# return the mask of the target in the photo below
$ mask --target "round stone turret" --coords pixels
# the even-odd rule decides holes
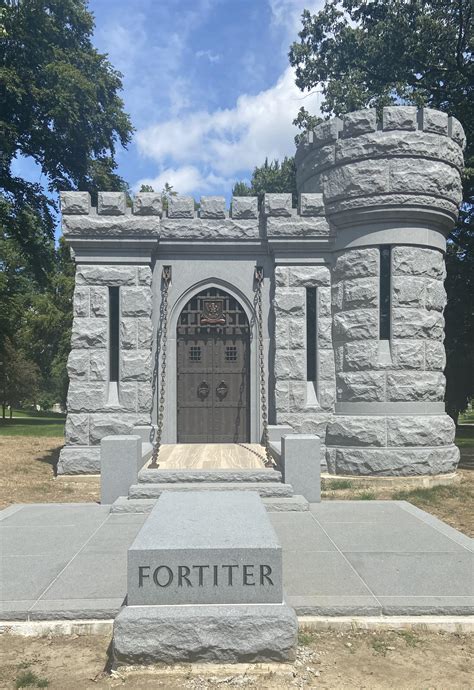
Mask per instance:
[[[396,106],[385,108],[380,122],[374,109],[359,111],[320,124],[300,145],[296,154],[298,192],[321,193],[331,231],[335,238],[331,276],[333,340],[336,372],[336,403],[334,420],[328,424],[326,437],[328,470],[337,475],[405,475],[446,473],[456,468],[459,454],[454,442],[454,423],[444,412],[445,367],[443,310],[446,304],[444,254],[446,236],[454,225],[462,195],[461,176],[465,138],[459,121],[435,110]]]

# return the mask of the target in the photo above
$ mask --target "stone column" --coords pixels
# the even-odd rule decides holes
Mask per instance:
[[[73,305],[74,314],[70,354],[68,360],[69,385],[65,434],[65,446],[61,452],[58,467],[58,474],[96,473],[100,471],[100,442],[103,436],[131,433],[134,425],[150,425],[152,401],[151,371],[152,333],[152,277],[148,250],[148,261],[138,248],[140,228],[144,236],[152,234],[149,218],[140,218],[143,203],[133,210],[126,208],[125,195],[118,193],[99,193],[99,209],[90,209],[89,194],[77,192],[62,194],[63,234],[74,249],[77,264]],[[111,288],[119,288],[119,352],[118,381],[111,381],[109,365],[110,328],[109,297]],[[132,243],[124,249],[131,234],[135,235]],[[140,194],[137,201],[146,202]]]
[[[442,112],[411,107],[386,107],[379,123],[374,110],[359,111],[320,125],[310,134],[297,153],[299,191],[323,193],[327,220],[337,235],[332,273],[332,313],[336,374],[336,415],[326,431],[328,471],[343,475],[409,475],[446,473],[456,468],[459,454],[454,442],[454,424],[444,411],[444,322],[442,314],[446,299],[443,285],[445,238],[454,223],[461,198],[462,151],[465,136],[459,123]],[[390,303],[390,337],[380,339],[380,248],[391,247]]]

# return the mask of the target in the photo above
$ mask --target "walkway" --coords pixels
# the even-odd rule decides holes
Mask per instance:
[[[470,539],[437,519],[405,502],[373,501],[328,501],[312,505],[310,511],[303,513],[268,513],[283,548],[284,585],[288,602],[302,615],[410,615],[433,614],[462,615],[474,612],[474,559]],[[132,514],[109,514],[109,507],[95,504],[13,505],[0,513],[0,538],[2,546],[0,569],[1,620],[80,618],[114,618],[125,598],[127,550],[147,516]]]
[[[159,461],[159,469],[259,469],[264,468],[265,450],[260,444],[175,444],[163,445],[160,450]]]

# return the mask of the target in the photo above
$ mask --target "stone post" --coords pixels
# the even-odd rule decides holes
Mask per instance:
[[[326,438],[328,470],[333,474],[406,475],[446,473],[456,468],[459,452],[454,443],[454,424],[444,411],[444,322],[442,314],[446,300],[443,283],[445,238],[454,224],[461,199],[461,173],[463,162],[464,133],[458,121],[438,111],[408,107],[384,107],[382,122],[378,121],[375,110],[359,111],[317,126],[297,152],[297,178],[300,192],[322,193],[327,219],[336,237],[332,275],[332,324],[336,371],[336,404],[334,421],[328,425]],[[380,274],[382,251],[390,258],[383,279]],[[381,319],[385,319],[385,329],[381,329]]]

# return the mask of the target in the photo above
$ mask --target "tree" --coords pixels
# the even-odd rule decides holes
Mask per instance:
[[[436,108],[455,116],[462,124],[466,132],[468,144],[465,154],[466,168],[463,181],[463,202],[458,223],[448,239],[446,290],[448,294],[446,313],[447,386],[446,395],[447,410],[455,420],[474,393],[474,317],[472,307],[474,303],[474,249],[473,226],[474,191],[474,63],[472,59],[472,0],[365,0],[326,0],[323,10],[313,15],[305,9],[298,41],[292,44],[289,55],[291,65],[296,68],[296,84],[304,91],[320,88],[324,97],[321,109],[327,116],[338,115],[364,107],[375,107],[380,110],[384,105],[405,103]],[[295,123],[305,127],[311,123],[309,113],[302,108]]]
[[[60,190],[77,189],[95,192],[99,189],[125,189],[125,184],[116,172],[115,152],[118,144],[127,146],[133,129],[118,94],[122,87],[121,75],[113,69],[106,56],[98,53],[91,43],[94,23],[85,0],[20,0],[3,6],[0,17],[2,41],[0,45],[2,98],[0,182],[3,191],[0,200],[0,221],[25,255],[34,258],[35,272],[43,281],[53,259],[52,247],[57,203],[52,195]],[[38,166],[45,180],[45,187],[15,175],[12,165],[18,157],[28,157]]]
[[[98,190],[127,190],[127,186],[118,174],[115,156],[117,148],[128,145],[133,129],[119,94],[122,87],[121,75],[91,44],[94,22],[85,0],[18,0],[3,4],[0,13],[2,110],[0,124],[0,310],[0,355],[4,382],[20,361],[22,370],[35,369],[38,399],[45,405],[65,399],[67,383],[65,365],[69,347],[74,269],[68,250],[62,243],[55,247],[54,237],[59,191],[73,189],[88,190],[94,197]],[[15,172],[15,164],[23,158],[35,165],[45,184],[34,183]]]
[[[295,204],[297,199],[296,186],[296,173],[294,159],[293,157],[285,157],[281,163],[277,160],[270,162],[266,159],[263,165],[255,167],[252,176],[250,186],[244,182],[237,182],[234,186],[232,193],[235,196],[258,196],[260,205],[265,192],[270,193],[287,193],[291,192],[293,196],[293,201]]]
[[[18,405],[27,400],[29,401],[34,399],[37,392],[38,378],[38,371],[36,365],[27,359],[21,351],[17,349],[8,337],[5,342],[4,357],[0,357],[0,393],[2,409],[2,418],[5,419],[6,406],[10,405],[10,418],[12,414],[13,407]]]
[[[174,189],[172,185],[166,182],[161,192],[161,197],[163,209],[167,210],[168,206],[169,198],[173,196],[177,196],[179,194]],[[141,185],[140,192],[155,192],[154,188],[150,185]]]

